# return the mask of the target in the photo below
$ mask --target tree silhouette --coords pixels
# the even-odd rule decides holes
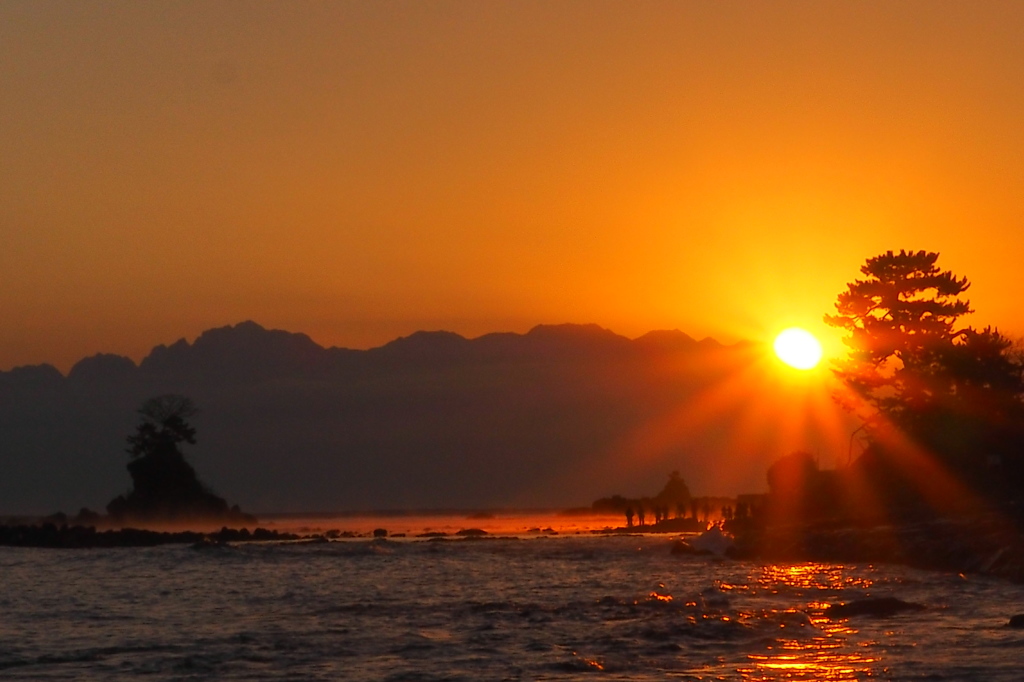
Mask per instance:
[[[855,281],[837,298],[837,315],[825,315],[825,323],[848,332],[843,342],[850,348],[849,358],[836,364],[835,374],[851,389],[889,419],[900,422],[904,414],[919,410],[939,392],[948,392],[948,386],[942,386],[942,360],[961,333],[953,327],[958,317],[972,312],[967,301],[957,298],[970,287],[966,278],[958,278],[948,271],[940,271],[935,264],[939,254],[920,251],[911,253],[902,250],[897,255],[891,251],[867,260],[861,271],[868,279]]]
[[[1022,414],[1021,397],[1024,392],[1024,366],[1012,350],[1012,343],[991,326],[981,330],[958,326],[959,318],[974,311],[962,296],[970,286],[968,280],[936,266],[939,253],[900,250],[869,258],[860,270],[867,278],[853,281],[838,297],[835,315],[825,315],[825,323],[846,331],[847,358],[836,362],[835,373],[856,398],[844,404],[864,418],[873,456],[883,451],[878,437],[883,428],[894,427],[961,475],[975,479],[983,478],[994,454],[1018,456],[1019,436],[1013,434]]]
[[[172,394],[167,394],[147,400],[138,411],[142,418],[136,433],[126,438],[131,447],[127,450],[133,459],[141,457],[173,457],[175,453],[180,454],[179,443],[184,442],[195,444],[196,430],[184,420],[199,413],[194,404],[188,397]]]

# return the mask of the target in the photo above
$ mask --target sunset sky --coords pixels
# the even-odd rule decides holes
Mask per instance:
[[[310,334],[320,344],[365,348],[420,329],[448,329],[471,337],[491,331],[525,331],[537,323],[594,322],[628,336],[668,327],[721,340],[766,339],[785,326],[800,325],[824,335],[821,319],[867,257],[900,248],[940,251],[939,264],[971,279],[972,323],[997,325],[1012,337],[1024,335],[1024,49],[1024,2],[918,2],[54,2],[6,0],[0,10],[0,369],[49,361],[64,370],[81,357],[107,351],[139,359],[154,345],[243,320]]]

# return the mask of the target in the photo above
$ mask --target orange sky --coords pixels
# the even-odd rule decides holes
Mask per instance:
[[[498,330],[524,331],[539,322],[595,322],[631,337],[656,328],[679,328],[697,337],[762,338],[795,323],[822,332],[821,317],[867,257],[899,248],[940,250],[940,264],[972,279],[973,323],[995,323],[1012,336],[1024,334],[1017,303],[1024,297],[1024,49],[1024,2],[441,2],[221,3],[51,2],[7,0],[0,9],[0,369],[48,361],[65,370],[77,359],[103,350],[140,358],[154,345],[245,319],[312,335],[321,344],[367,348],[418,329],[448,329],[470,336]]]

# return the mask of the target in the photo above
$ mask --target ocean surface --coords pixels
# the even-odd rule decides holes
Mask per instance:
[[[767,564],[671,554],[672,536],[590,534],[579,524],[554,529],[506,522],[503,537],[413,538],[417,531],[496,526],[494,521],[458,519],[391,519],[391,525],[408,536],[388,539],[350,538],[324,543],[252,543],[226,547],[165,546],[154,548],[62,550],[0,547],[0,679],[33,680],[834,680],[940,680],[1017,681],[1024,679],[1024,631],[1005,627],[1010,615],[1024,612],[1024,587],[982,577],[926,572],[889,565]],[[832,620],[823,613],[826,605],[890,595],[928,607],[888,618],[860,617]]]

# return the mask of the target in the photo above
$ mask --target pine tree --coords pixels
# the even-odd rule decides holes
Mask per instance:
[[[852,394],[841,402],[864,418],[874,452],[881,450],[877,437],[883,428],[895,427],[958,474],[975,479],[983,478],[991,467],[1019,469],[1021,439],[1018,426],[1024,413],[1021,398],[1024,393],[1024,368],[1010,341],[991,326],[980,330],[959,325],[960,318],[974,311],[962,296],[971,286],[967,279],[937,267],[938,253],[900,250],[869,258],[861,269],[866,278],[854,281],[838,296],[835,315],[825,315],[825,322],[846,332],[847,357],[837,362],[834,372]]]

